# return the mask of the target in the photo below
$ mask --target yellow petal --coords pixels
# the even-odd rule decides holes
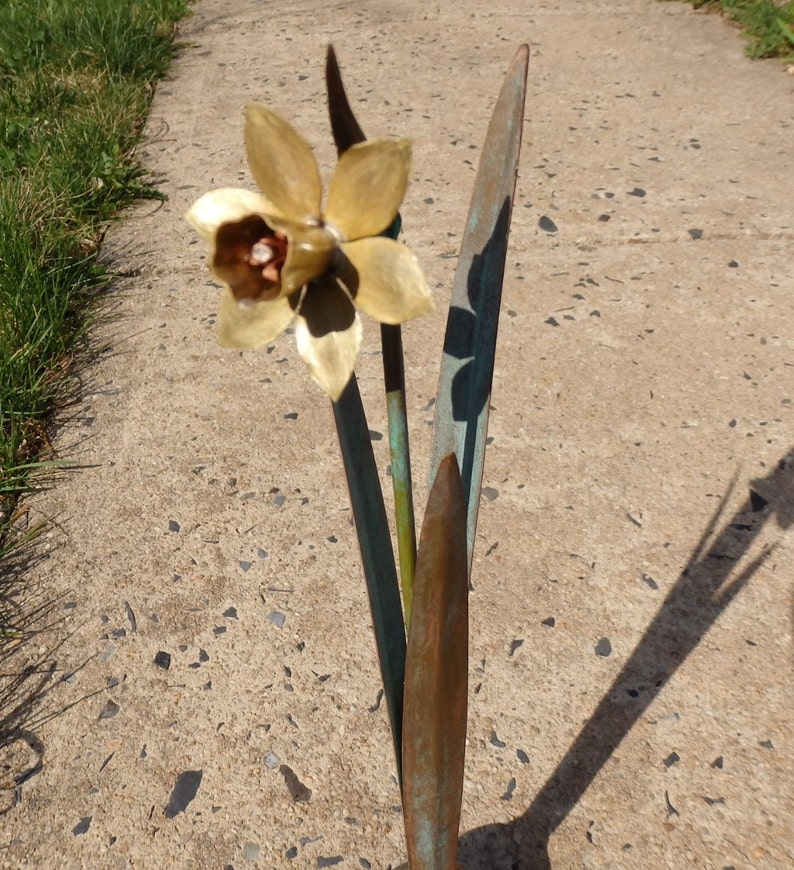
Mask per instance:
[[[245,139],[249,163],[255,179],[265,195],[284,216],[296,221],[319,218],[321,205],[322,185],[318,167],[309,145],[291,125],[275,113],[260,104],[248,104],[246,112]]]
[[[260,194],[243,189],[224,188],[208,192],[199,198],[184,216],[187,222],[207,241],[212,243],[220,226],[226,223],[235,222],[253,214],[264,216],[274,212],[272,205]]]
[[[324,219],[339,232],[343,239],[351,240],[376,235],[386,229],[396,216],[408,186],[411,154],[410,141],[403,139],[375,139],[355,145],[342,154],[331,181]]]
[[[343,291],[329,279],[321,282],[316,282],[308,287],[295,320],[295,333],[298,352],[307,364],[314,379],[333,401],[337,401],[349,381],[354,369],[362,334],[361,322],[352,304]]]
[[[430,312],[434,307],[432,298],[419,263],[408,247],[386,237],[374,237],[341,244],[340,248],[349,264],[340,268],[340,278],[359,307],[365,312],[382,323],[394,325]]]
[[[272,301],[253,302],[248,300],[238,303],[230,288],[225,287],[220,298],[218,317],[219,327],[219,343],[225,347],[254,348],[274,340],[290,323],[294,315],[294,311],[287,298],[279,298]]]

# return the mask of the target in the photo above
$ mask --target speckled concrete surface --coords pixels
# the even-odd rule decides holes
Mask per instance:
[[[263,352],[231,352],[214,343],[217,291],[205,267],[204,248],[180,216],[201,191],[250,183],[242,147],[242,110],[247,99],[262,100],[288,116],[309,139],[326,171],[335,163],[322,84],[325,46],[334,42],[354,108],[368,134],[402,134],[414,140],[413,181],[403,210],[405,238],[423,263],[438,303],[437,312],[404,330],[415,470],[421,497],[447,303],[477,161],[494,98],[517,44],[528,40],[532,51],[525,134],[506,280],[471,603],[470,718],[460,857],[464,868],[785,868],[794,866],[794,734],[792,728],[792,471],[779,465],[794,444],[793,80],[776,63],[746,60],[739,35],[716,16],[653,0],[423,3],[199,0],[183,31],[189,44],[154,98],[144,156],[169,202],[139,209],[111,232],[107,252],[125,269],[112,300],[116,317],[96,332],[106,351],[84,371],[81,396],[58,437],[58,454],[82,466],[28,501],[30,518],[54,521],[19,572],[35,633],[3,662],[6,709],[22,708],[7,724],[0,866],[45,868],[386,868],[405,860],[398,790],[354,534],[328,403],[306,374],[288,335]],[[368,321],[359,374],[379,462],[388,465],[376,325]]]

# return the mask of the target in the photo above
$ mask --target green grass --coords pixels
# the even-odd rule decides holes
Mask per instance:
[[[774,0],[691,0],[694,7],[698,8],[706,6],[721,10],[744,31],[747,42],[746,53],[752,58],[766,58],[779,57],[789,61],[794,60],[794,2],[774,2]]]
[[[35,476],[52,458],[47,435],[48,421],[67,396],[72,361],[95,308],[94,299],[109,276],[96,258],[103,227],[125,206],[138,198],[158,196],[146,183],[144,171],[134,154],[155,83],[166,71],[175,51],[175,25],[187,12],[188,0],[0,0],[0,557],[14,546],[13,518],[19,496],[35,482]]]

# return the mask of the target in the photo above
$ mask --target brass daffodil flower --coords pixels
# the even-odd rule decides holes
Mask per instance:
[[[355,306],[385,324],[398,324],[432,310],[432,300],[420,266],[407,247],[391,239],[377,236],[393,222],[408,185],[410,143],[403,139],[375,139],[355,145],[342,154],[331,181],[324,211],[320,172],[308,143],[290,124],[262,105],[250,104],[246,114],[245,140],[250,168],[262,194],[231,188],[212,191],[199,198],[185,218],[211,245],[210,265],[215,275],[225,284],[219,307],[219,341],[225,346],[252,348],[274,340],[294,319],[297,348],[314,378],[335,402],[351,378],[361,339],[361,324]]]

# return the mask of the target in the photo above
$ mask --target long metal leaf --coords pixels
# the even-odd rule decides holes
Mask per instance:
[[[493,113],[482,152],[456,272],[444,343],[444,349],[435,410],[434,439],[430,476],[432,482],[443,457],[452,451],[457,455],[466,499],[468,566],[470,570],[478,514],[502,285],[521,140],[529,54],[528,46],[523,45],[518,50],[505,79]]]
[[[356,379],[354,374],[338,401],[332,404],[362,559],[394,746],[399,780],[402,781],[401,747],[406,640],[398,583],[389,527],[370,437]]]
[[[329,45],[327,50],[326,61],[326,85],[328,97],[329,111],[333,137],[339,154],[356,144],[364,142],[366,137],[353,112],[346,94],[334,48]]]
[[[466,516],[464,494],[455,453],[442,458],[429,497],[422,528],[415,574],[413,618],[410,625],[407,650],[403,738],[403,805],[410,870],[455,870],[463,784],[467,706],[468,646],[468,565],[466,555]]]
[[[380,324],[384,377],[387,407],[390,452],[400,573],[406,624],[410,623],[414,569],[416,556],[416,536],[406,403],[405,379],[401,329],[400,325]],[[339,154],[356,144],[365,141],[365,135],[352,110],[344,86],[334,48],[328,46],[326,62],[326,77],[330,118],[333,136]],[[402,225],[399,213],[384,234],[394,239],[398,237]]]

